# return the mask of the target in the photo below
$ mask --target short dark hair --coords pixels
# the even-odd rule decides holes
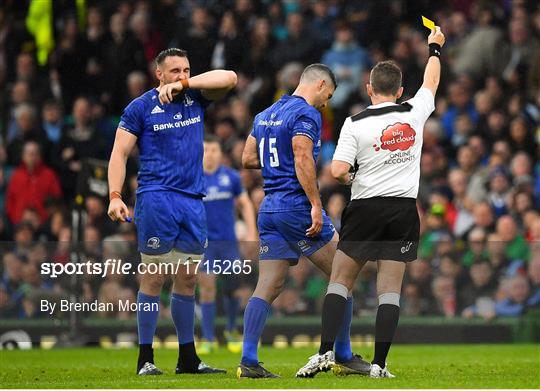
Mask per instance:
[[[377,63],[375,67],[372,70],[370,76],[370,83],[374,91],[379,94],[387,96],[390,95],[396,95],[402,83],[402,74],[400,69],[396,63],[390,60],[391,61],[384,61]]]
[[[221,149],[221,139],[217,136],[213,134],[206,134],[204,138],[204,143],[217,143],[220,147]]]
[[[161,65],[166,58],[169,57],[175,56],[182,57],[187,57],[187,51],[182,49],[176,48],[169,48],[162,51],[156,56],[155,61],[156,65]]]
[[[318,78],[322,78],[326,77],[328,79],[333,83],[334,89],[337,88],[337,81],[335,76],[333,72],[327,65],[320,63],[316,63],[310,65],[305,68],[301,76],[300,81],[306,80],[313,81],[314,77]]]

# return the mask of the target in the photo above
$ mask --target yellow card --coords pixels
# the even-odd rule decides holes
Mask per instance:
[[[436,29],[435,28],[435,22],[423,16],[422,17],[422,21],[424,26],[429,29],[432,30]]]

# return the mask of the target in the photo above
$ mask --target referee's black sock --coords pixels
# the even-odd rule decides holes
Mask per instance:
[[[380,304],[377,311],[375,338],[375,352],[373,362],[371,363],[379,365],[383,369],[386,365],[386,360],[397,326],[399,318],[400,307],[393,304]]]
[[[196,372],[200,362],[201,362],[200,358],[197,356],[195,346],[193,341],[188,343],[183,344],[179,344],[179,353],[177,365],[177,369],[181,372],[186,372],[191,373]]]
[[[139,371],[143,366],[146,362],[154,363],[154,360],[152,344],[140,344],[139,347],[139,353],[137,365],[137,374]]]
[[[323,354],[329,351],[333,351],[334,343],[343,319],[345,313],[347,300],[347,288],[340,284],[335,284],[331,283],[329,286],[328,292],[325,297],[322,312],[322,325],[321,342],[319,352],[319,354]],[[340,292],[333,293],[332,285],[338,285],[344,289],[344,295]]]

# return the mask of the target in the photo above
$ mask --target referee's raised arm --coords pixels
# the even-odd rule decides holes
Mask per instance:
[[[445,42],[445,36],[441,31],[439,26],[435,26],[428,37],[429,51],[429,58],[425,69],[422,87],[429,89],[435,97],[440,80],[441,66],[440,60],[441,49]]]

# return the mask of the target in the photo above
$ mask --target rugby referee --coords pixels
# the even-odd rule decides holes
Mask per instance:
[[[434,109],[434,99],[440,78],[441,63],[439,58],[445,38],[437,25],[428,37],[429,55],[422,86],[413,98],[401,104],[395,104],[403,92],[401,71],[395,63],[388,61],[378,63],[372,70],[367,88],[372,104],[363,111],[346,119],[342,128],[332,164],[332,175],[342,183],[352,185],[351,200],[343,214],[339,244],[332,266],[332,272],[323,307],[321,343],[318,355],[321,361],[331,361],[333,356],[331,352],[346,308],[347,292],[353,289],[356,278],[367,261],[376,261],[378,269],[377,280],[378,307],[376,321],[374,358],[371,364],[370,376],[376,378],[388,378],[395,377],[386,369],[386,359],[398,324],[399,314],[400,294],[406,263],[416,259],[420,226],[416,203],[419,184],[421,154],[424,124]],[[335,363],[333,369],[335,374],[344,375],[355,373]]]

